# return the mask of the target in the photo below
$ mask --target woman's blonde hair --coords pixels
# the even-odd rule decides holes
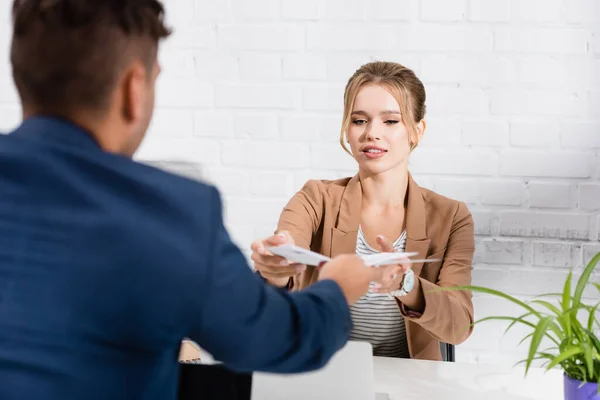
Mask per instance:
[[[344,137],[351,122],[351,116],[357,94],[363,85],[371,83],[379,85],[388,91],[396,100],[400,107],[402,121],[408,130],[411,147],[411,151],[418,146],[418,139],[417,124],[425,117],[425,108],[426,94],[424,86],[412,70],[398,63],[377,61],[365,64],[358,69],[350,78],[346,86],[344,94],[344,106],[340,143],[346,152],[352,153],[346,146]]]

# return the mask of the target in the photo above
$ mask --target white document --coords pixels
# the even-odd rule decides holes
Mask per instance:
[[[331,261],[330,258],[323,255],[294,245],[287,244],[268,248],[266,250],[275,255],[280,256],[294,263],[303,264],[313,266],[319,266],[321,263]],[[439,261],[437,260],[411,260],[408,258],[419,254],[415,252],[388,252],[384,253],[376,253],[371,255],[361,256],[367,266],[379,266],[409,262],[407,263]]]

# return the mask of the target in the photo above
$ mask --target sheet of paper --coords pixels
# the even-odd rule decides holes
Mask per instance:
[[[296,263],[313,266],[317,266],[324,262],[330,261],[331,259],[318,253],[293,245],[286,244],[279,246],[266,248],[266,250],[276,255],[283,257],[289,261]]]
[[[287,244],[268,248],[266,250],[273,254],[280,256],[292,262],[302,264],[313,266],[318,266],[323,262],[327,262],[332,259],[323,255],[294,245]],[[374,266],[374,267],[386,265],[397,264],[405,261],[410,263],[421,262],[427,262],[440,261],[431,259],[425,260],[420,260],[410,259],[410,257],[418,255],[418,252],[386,252],[362,256],[363,260],[367,266]]]

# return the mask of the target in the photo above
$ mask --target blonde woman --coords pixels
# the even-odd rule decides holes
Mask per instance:
[[[290,242],[331,257],[343,253],[369,254],[379,251],[399,251],[418,252],[420,258],[440,259],[436,262],[404,264],[398,276],[383,283],[372,283],[369,292],[352,307],[353,328],[350,339],[370,341],[377,356],[441,360],[440,342],[460,344],[472,333],[467,327],[473,322],[473,306],[470,292],[436,291],[437,286],[467,285],[471,283],[471,272],[474,249],[474,229],[472,217],[464,204],[419,187],[408,171],[409,156],[425,133],[425,88],[412,70],[393,62],[373,62],[362,66],[349,80],[345,89],[343,121],[340,137],[341,146],[358,162],[358,175],[334,181],[311,180],[290,200],[280,216],[277,230],[280,243]],[[252,244],[254,267],[272,285],[298,291],[317,281],[317,270],[301,265],[286,265],[285,260],[265,253],[262,240]]]

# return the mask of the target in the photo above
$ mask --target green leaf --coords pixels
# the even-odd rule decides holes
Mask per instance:
[[[518,344],[517,347],[521,346],[525,341],[533,336],[533,332],[527,335],[523,338],[521,340]]]
[[[562,306],[563,312],[567,313],[571,306],[571,289],[572,271],[570,271],[565,282],[563,291],[562,300]],[[567,336],[571,336],[571,328],[570,321],[568,318],[565,322],[565,332]]]
[[[546,332],[552,321],[552,317],[543,317],[537,325],[533,334],[529,350],[528,358],[528,362],[526,364],[526,369],[525,373],[526,375],[531,365],[531,363],[536,354],[540,344],[544,336],[546,336]]]
[[[549,370],[560,363],[576,355],[583,353],[583,350],[579,347],[571,347],[573,348],[568,349],[561,353],[553,359],[546,369]]]
[[[593,282],[592,281],[592,285],[595,286],[598,291],[600,291],[600,284]]]
[[[528,312],[516,318],[515,319],[505,330],[503,334],[503,336],[507,334],[510,329],[517,323],[527,317],[533,314],[530,312]]]
[[[560,316],[563,314],[562,313],[557,307],[550,303],[546,301],[542,300],[532,300],[530,303],[540,304],[548,309],[558,316]]]
[[[592,349],[588,343],[583,343],[582,346],[584,353],[584,357],[587,368],[588,376],[591,380],[594,374],[593,365],[593,353]]]
[[[597,264],[600,260],[600,253],[597,253],[588,264],[584,270],[578,281],[576,286],[575,291],[573,298],[573,308],[577,308],[581,302],[581,298],[583,294],[584,289],[588,282],[591,275]]]
[[[585,330],[585,331],[589,337],[597,352],[600,354],[600,341],[596,335],[590,330]],[[600,371],[598,371],[599,372],[600,374]]]
[[[598,302],[589,312],[588,321],[587,330],[592,331],[593,329],[593,324],[595,320],[597,322],[595,318],[595,314],[597,310],[600,305],[600,302]]]

